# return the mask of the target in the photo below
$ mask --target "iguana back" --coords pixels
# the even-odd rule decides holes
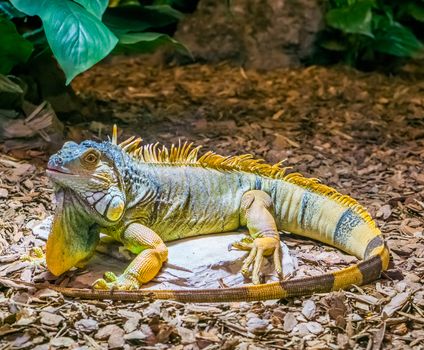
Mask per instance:
[[[361,259],[365,257],[368,243],[380,234],[374,222],[365,209],[349,196],[340,194],[334,189],[320,183],[317,179],[304,177],[298,173],[286,174],[288,168],[281,167],[280,163],[269,165],[250,155],[224,157],[210,152],[197,159],[198,148],[193,148],[188,143],[178,147],[172,146],[169,153],[164,147],[159,150],[153,144],[132,149],[130,144],[122,146],[128,154],[128,163],[134,163],[130,168],[131,178],[127,181],[141,184],[132,187],[131,191],[140,192],[137,198],[130,204],[128,214],[140,216],[140,212],[145,211],[145,224],[158,232],[165,241],[197,235],[235,230],[240,226],[240,203],[242,195],[250,190],[261,190],[271,195],[278,229],[304,236],[335,246]],[[155,194],[150,205],[146,205],[146,186],[152,188]],[[382,239],[376,239],[367,251],[382,243]]]

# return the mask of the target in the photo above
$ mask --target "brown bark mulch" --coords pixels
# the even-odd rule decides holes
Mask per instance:
[[[35,291],[5,282],[4,277],[12,277],[26,281],[52,279],[43,267],[19,258],[32,247],[45,244],[31,230],[53,212],[52,187],[45,175],[41,164],[0,154],[0,286],[0,349],[168,349],[288,349],[424,349],[424,343],[424,101],[424,81],[412,76],[386,76],[376,73],[364,73],[341,67],[313,67],[259,72],[226,65],[192,65],[181,67],[153,67],[144,65],[143,58],[116,58],[94,68],[75,81],[73,85],[91,113],[86,121],[67,125],[68,139],[105,138],[114,122],[119,125],[124,136],[141,135],[148,142],[172,143],[189,140],[222,154],[251,153],[270,162],[286,159],[285,164],[306,175],[320,178],[323,182],[357,199],[368,208],[384,234],[392,253],[393,265],[382,279],[369,285],[335,293],[278,301],[200,305],[161,301],[133,303],[113,303],[109,301],[84,301],[68,299],[48,290]],[[287,242],[303,270],[311,266],[324,272],[337,264],[345,266],[353,261],[333,254],[334,250],[310,241],[292,239]],[[31,151],[18,156],[43,159],[42,153]]]

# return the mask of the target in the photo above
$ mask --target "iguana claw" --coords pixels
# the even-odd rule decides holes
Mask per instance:
[[[250,271],[249,268],[253,264],[252,277],[252,281],[255,285],[261,283],[260,272],[264,256],[268,256],[273,254],[274,265],[276,273],[280,276],[282,275],[281,248],[280,244],[280,240],[274,237],[260,237],[253,240],[253,246],[248,256],[245,260],[242,267],[241,271],[243,275],[248,276]]]
[[[139,289],[140,285],[138,281],[132,276],[127,274],[123,274],[118,277],[112,272],[104,272],[104,278],[99,279],[95,281],[91,286],[95,289],[101,289],[114,290],[112,289],[121,290],[132,290]]]
[[[253,241],[255,240],[251,237],[249,236],[245,236],[247,237],[244,237],[240,240],[232,243],[228,246],[228,250],[230,251],[234,249],[239,250],[251,250],[253,246]]]

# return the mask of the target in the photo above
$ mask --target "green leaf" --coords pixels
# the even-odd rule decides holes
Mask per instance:
[[[46,38],[43,27],[41,27],[30,31],[28,31],[22,34],[23,37],[32,43],[35,47],[40,46],[44,47],[48,47]]]
[[[413,2],[407,2],[400,5],[402,10],[409,15],[418,21],[423,22],[424,22],[424,3],[420,4],[416,2],[412,1]]]
[[[0,55],[0,74],[8,74],[15,65],[19,63],[25,63],[29,58],[31,54],[33,49],[33,45],[28,41],[21,36],[17,31],[15,25],[9,20],[5,18],[0,16],[0,48],[1,46]]]
[[[339,8],[328,11],[325,17],[327,24],[332,27],[340,30],[345,33],[362,34],[372,37],[373,35],[371,26],[373,1],[359,1],[347,7]]]
[[[155,51],[159,47],[165,45],[170,45],[178,51],[182,53],[190,55],[188,49],[176,40],[165,34],[157,33],[146,32],[144,33],[133,33],[125,34],[119,37],[119,43],[116,48],[115,52],[124,53],[150,53]]]
[[[187,4],[187,1],[185,0],[154,0],[153,3],[153,5],[168,5],[173,7],[175,6],[184,8]]]
[[[25,0],[10,0],[14,7],[18,9],[20,11],[30,16],[34,16],[38,14],[42,8],[46,0],[35,1]]]
[[[115,1],[110,1],[110,3],[115,3],[114,6],[109,5],[110,7],[123,6],[131,5],[132,6],[140,6],[140,1],[138,0],[117,0]]]
[[[165,5],[156,5],[144,6],[144,10],[145,9],[152,11],[156,11],[159,15],[164,15],[175,19],[176,20],[181,20],[184,16],[181,12],[173,8],[169,5],[163,4]]]
[[[375,32],[375,41],[373,46],[376,51],[400,57],[411,57],[418,53],[423,51],[423,45],[409,29],[397,22],[393,22],[380,20],[379,25]]]
[[[42,0],[38,1],[26,0],[11,0],[14,5],[20,10],[30,15],[38,15],[42,20],[46,37],[54,55],[65,73],[67,80],[67,85],[77,75],[91,67],[110,53],[118,41],[114,34],[95,16],[73,1],[67,0]]]
[[[0,0],[0,15],[4,14],[3,15],[7,18],[10,19],[17,18],[21,18],[26,16],[27,15],[18,10],[8,1],[3,0],[3,1]]]
[[[329,40],[324,40],[320,42],[320,46],[328,50],[335,51],[343,51],[347,50],[347,47],[345,43],[341,41],[333,39],[327,39]]]
[[[105,11],[108,5],[109,1],[107,0],[73,0],[78,3],[82,6],[89,12],[98,18],[101,19],[103,14]]]
[[[103,17],[104,23],[117,35],[133,32],[141,32],[147,29],[163,27],[176,22],[182,15],[181,13],[167,6],[151,6],[129,5],[127,6],[121,6],[107,9]]]
[[[350,5],[348,0],[330,0],[329,3],[331,8],[338,8],[345,7]]]

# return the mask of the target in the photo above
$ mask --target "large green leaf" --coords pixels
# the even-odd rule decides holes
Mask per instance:
[[[47,1],[45,0],[34,1],[28,0],[10,0],[11,3],[20,11],[30,16],[34,16],[38,14],[41,10]]]
[[[362,34],[373,37],[371,24],[372,20],[372,13],[373,1],[359,1],[347,7],[339,8],[328,11],[325,17],[327,24],[332,27],[340,30],[345,33]]]
[[[33,45],[28,41],[21,36],[17,31],[15,25],[9,20],[4,17],[0,17],[0,74],[8,74],[15,64],[22,63],[27,61],[31,54],[33,49]]]
[[[12,3],[21,11],[30,15],[36,15],[40,17],[43,23],[45,33],[49,44],[54,55],[65,73],[67,80],[67,85],[75,76],[88,69],[109,54],[118,42],[118,40],[115,36],[98,18],[78,4],[69,0],[41,0],[37,1],[27,0],[11,0]]]
[[[167,16],[174,19],[175,20],[181,20],[184,16],[181,12],[173,8],[170,5],[164,4],[160,5],[156,5],[144,6],[144,9],[157,12],[158,14],[163,16]]]
[[[105,11],[108,5],[109,1],[107,0],[94,0],[96,1],[90,0],[73,0],[83,6],[86,10],[98,18],[101,19],[103,14]]]
[[[375,40],[373,47],[376,51],[400,57],[411,57],[420,52],[423,52],[423,45],[409,29],[397,22],[390,21],[382,16],[378,20],[378,25],[375,31]]]
[[[145,32],[146,33],[132,33],[121,35],[119,38],[119,43],[116,47],[115,52],[124,53],[150,53],[155,51],[159,47],[165,45],[170,45],[178,51],[186,54],[190,55],[189,51],[180,43],[176,40],[165,34]]]
[[[113,8],[108,8],[103,17],[104,22],[116,35],[133,32],[141,32],[151,28],[160,28],[176,22],[181,18],[182,14],[166,5],[153,6],[127,5]]]

